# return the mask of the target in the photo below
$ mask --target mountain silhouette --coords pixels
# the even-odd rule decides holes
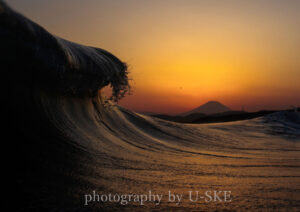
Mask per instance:
[[[179,115],[184,116],[186,116],[191,114],[198,113],[209,115],[218,113],[222,113],[227,112],[232,110],[228,107],[219,102],[215,101],[210,101],[190,111],[188,111]]]

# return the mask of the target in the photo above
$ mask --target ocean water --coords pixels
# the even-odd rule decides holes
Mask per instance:
[[[54,36],[36,24],[11,9],[0,0],[0,21],[1,67],[3,71],[2,84],[6,85],[7,92],[4,92],[4,107],[2,120],[5,124],[2,136],[9,138],[5,144],[16,162],[10,165],[12,184],[17,187],[17,199],[11,207],[16,207],[17,211],[204,211],[300,211],[300,120],[298,112],[279,112],[251,120],[213,124],[182,124],[167,121],[133,112],[119,106],[101,94],[101,90],[104,86],[111,85],[113,89],[113,100],[121,97],[129,90],[126,65],[117,58],[105,50],[79,45]]]
[[[89,154],[93,161],[90,165],[93,174],[83,174],[83,179],[91,185],[85,194],[109,195],[150,194],[163,194],[162,200],[158,205],[154,202],[146,201],[142,206],[140,201],[131,201],[124,205],[117,201],[108,202],[98,201],[91,201],[87,204],[96,207],[105,207],[107,203],[110,208],[119,209],[130,207],[141,210],[148,209],[211,211],[228,209],[235,211],[252,210],[282,210],[297,211],[299,207],[300,172],[299,155],[300,148],[299,114],[294,112],[281,112],[250,120],[229,123],[207,124],[182,124],[165,121],[132,112],[113,104],[102,104],[100,96],[98,99],[81,101],[66,99],[55,99],[55,104],[51,104],[51,108],[56,112],[48,116],[57,118],[55,125],[70,137],[73,142]],[[205,191],[214,192],[231,191],[231,201],[213,201],[208,198],[192,201],[188,192],[197,192],[205,198]],[[169,200],[169,193],[183,195],[179,204]],[[49,98],[42,100],[46,105],[50,105]],[[83,194],[82,201],[86,200]]]

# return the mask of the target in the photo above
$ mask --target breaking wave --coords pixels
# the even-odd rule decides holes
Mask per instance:
[[[7,7],[4,3],[0,0],[0,30],[2,83],[6,88],[2,118],[5,125],[3,138],[8,138],[7,143],[9,152],[15,159],[10,166],[13,182],[18,188],[18,193],[22,198],[15,207],[21,210],[39,211],[60,209],[73,211],[84,208],[86,210],[150,210],[158,208],[162,210],[192,210],[196,207],[203,210],[242,210],[246,207],[255,210],[277,207],[293,209],[299,207],[299,155],[300,149],[299,142],[299,115],[289,115],[273,114],[263,118],[223,124],[212,124],[200,125],[182,124],[165,121],[133,112],[121,107],[105,98],[99,90],[108,85],[112,85],[114,101],[128,93],[129,87],[126,65],[117,58],[105,50],[79,45],[52,35],[41,27]],[[235,198],[233,204],[192,203],[185,199],[178,205],[166,201],[157,206],[150,203],[143,206],[132,204],[123,206],[113,203],[83,205],[83,195],[94,190],[103,193],[115,193],[122,194],[154,192],[164,194],[171,190],[178,193],[184,193],[190,190],[231,190]],[[275,133],[270,133],[270,129],[276,125],[273,121],[293,130],[293,139]],[[282,194],[284,199],[276,198]]]
[[[3,67],[13,69],[7,73],[13,75],[12,79],[21,74],[27,82],[29,86],[34,86],[52,91],[57,91],[63,94],[81,96],[95,96],[99,89],[110,84],[113,90],[113,99],[116,100],[125,95],[129,89],[129,85],[127,75],[127,66],[116,57],[103,49],[90,47],[77,44],[52,35],[44,29],[21,15],[11,10],[2,2],[0,6],[1,18],[1,52],[6,60],[2,62]]]

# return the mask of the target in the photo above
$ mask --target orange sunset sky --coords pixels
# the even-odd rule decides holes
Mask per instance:
[[[102,48],[111,52],[129,65],[131,82],[133,89],[133,94],[120,101],[121,105],[136,111],[174,114],[186,111],[196,107],[210,100],[217,100],[237,111],[243,106],[249,111],[254,111],[262,109],[288,109],[291,105],[300,106],[300,1],[294,0],[252,0],[246,1],[234,0],[209,0],[205,1],[197,0],[59,0],[9,0],[9,5],[41,25],[54,34],[72,41],[83,44]]]

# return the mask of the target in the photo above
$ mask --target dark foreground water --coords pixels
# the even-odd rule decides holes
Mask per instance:
[[[9,178],[9,191],[15,193],[11,196],[7,195],[13,203],[8,204],[11,211],[116,211],[120,210],[137,211],[300,211],[300,127],[299,114],[294,112],[280,112],[251,120],[222,124],[192,125],[173,123],[131,112],[110,102],[99,94],[98,90],[108,85],[112,86],[114,99],[121,97],[128,91],[128,82],[126,65],[117,58],[105,50],[75,44],[52,35],[42,28],[9,8],[0,0],[0,59],[3,108],[1,112],[2,130],[2,147],[7,155],[4,162],[8,167],[3,174]]]

